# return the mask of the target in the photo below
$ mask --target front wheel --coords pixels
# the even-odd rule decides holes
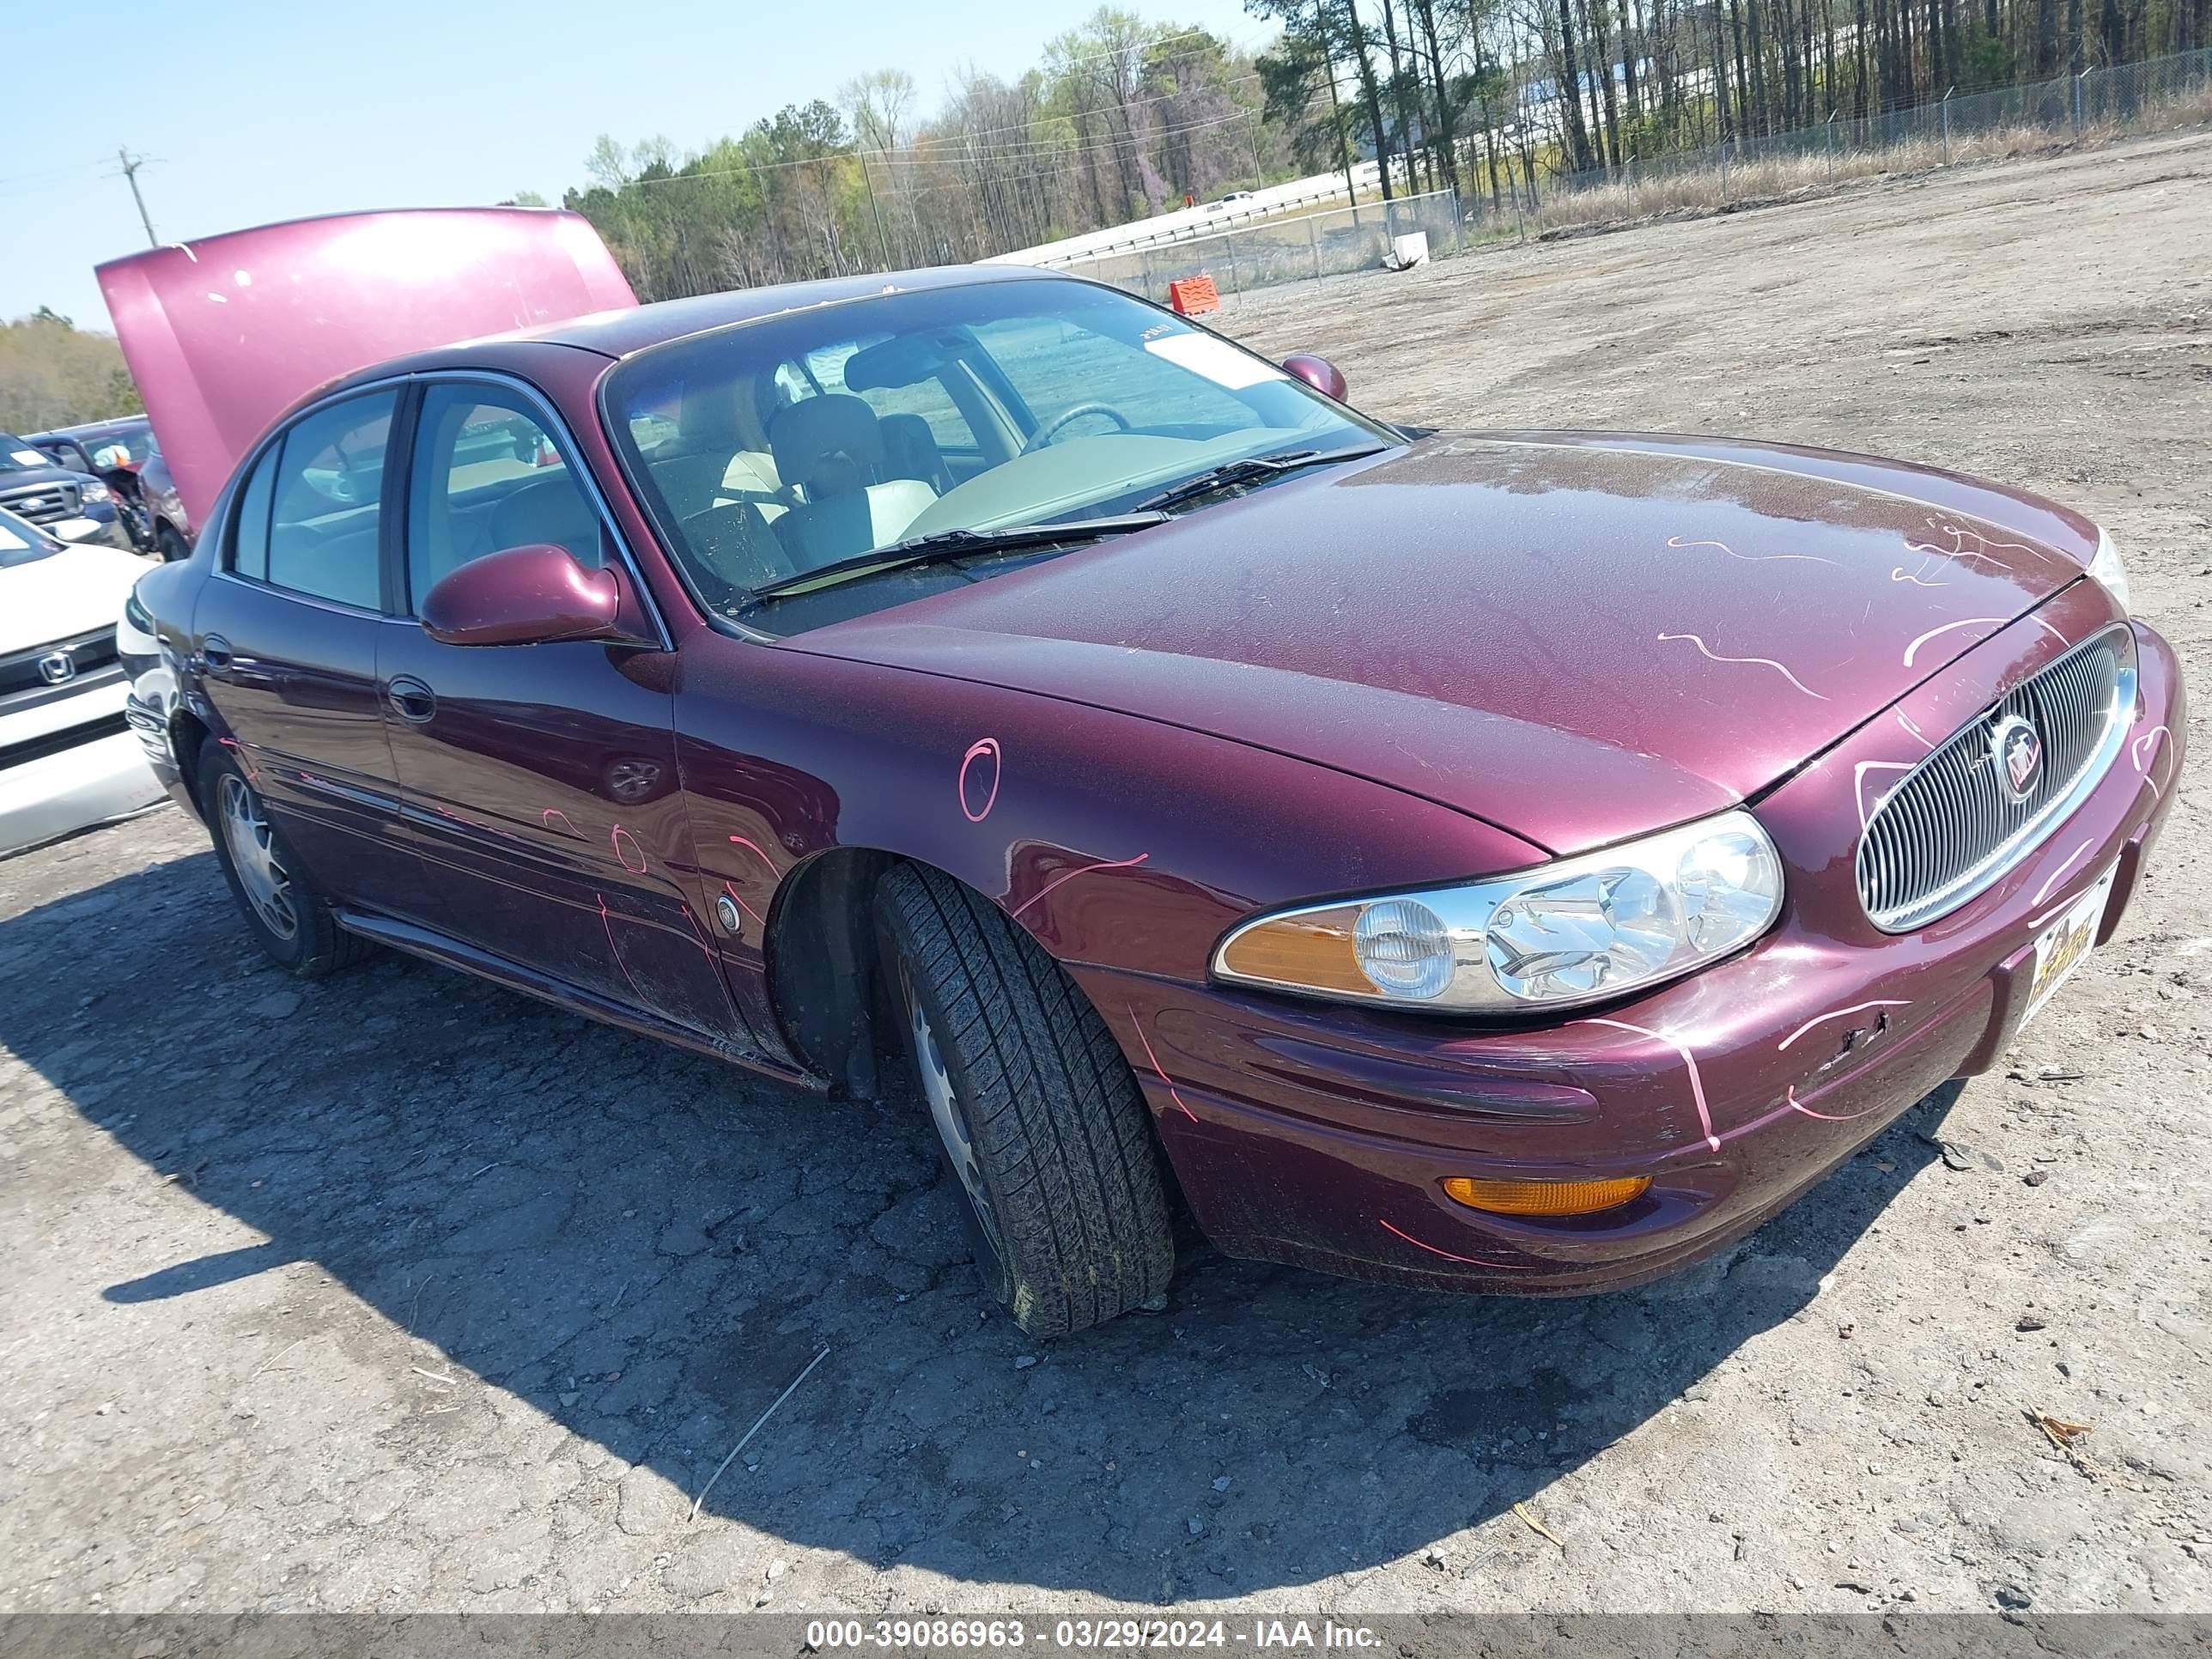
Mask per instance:
[[[939,872],[900,866],[884,877],[876,903],[881,957],[919,1087],[963,1206],[980,1279],[1027,1334],[1042,1338],[1078,1331],[1164,1296],[1174,1268],[1174,1241],[1166,1189],[1144,1100],[1128,1066],[1103,1023],[1060,967],[987,900]]]
[[[173,527],[165,522],[156,525],[155,538],[155,550],[163,562],[181,562],[188,557],[190,550],[183,538]]]

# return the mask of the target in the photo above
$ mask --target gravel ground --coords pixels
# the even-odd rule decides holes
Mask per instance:
[[[2200,1152],[2212,954],[2201,740],[2154,880],[2124,929],[1994,1073],[1918,1109],[1730,1256],[1641,1293],[1540,1304],[1396,1292],[1202,1256],[1184,1268],[1169,1310],[1039,1350],[979,1304],[921,1115],[909,1105],[828,1106],[398,957],[309,987],[260,965],[234,916],[202,831],[170,810],[0,865],[0,1610],[736,1608],[1060,1612],[1190,1598],[1226,1612],[1315,1611],[2212,1607],[2204,1378],[2207,1186]],[[1827,201],[1577,240],[1265,295],[1225,319],[1263,348],[1331,353],[1368,407],[1411,421],[1730,430],[1922,456],[2063,495],[2104,519],[2131,556],[2140,610],[2169,633],[2203,684],[2212,546],[2212,137],[1854,189]],[[690,1516],[694,1494],[802,1365],[824,1357]],[[2029,1423],[2029,1410],[2094,1426],[2069,1459]]]

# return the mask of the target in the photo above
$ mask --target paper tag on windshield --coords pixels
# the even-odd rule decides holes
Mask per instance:
[[[1290,378],[1282,369],[1202,331],[1175,334],[1146,342],[1146,349],[1232,392],[1261,383]]]
[[[34,450],[21,449],[11,452],[11,459],[17,463],[27,466],[41,466],[52,465],[49,458]]]

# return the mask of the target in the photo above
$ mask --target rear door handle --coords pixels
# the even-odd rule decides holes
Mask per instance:
[[[434,716],[437,701],[430,688],[420,681],[404,677],[392,679],[386,687],[386,697],[391,707],[400,718],[416,724],[426,723]]]
[[[218,677],[227,676],[234,664],[234,653],[228,641],[219,635],[210,635],[204,640],[200,653],[201,662],[205,672]]]

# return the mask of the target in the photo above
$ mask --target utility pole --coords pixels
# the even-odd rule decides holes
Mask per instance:
[[[862,150],[860,155],[872,216],[878,234],[884,270],[889,272],[892,268],[892,262],[882,216],[878,204],[872,176],[867,163],[867,151]]]
[[[118,155],[122,174],[129,183],[149,246],[158,246],[159,243],[153,228],[136,176],[137,172],[145,162],[145,157],[133,157],[126,148],[118,148]]]

